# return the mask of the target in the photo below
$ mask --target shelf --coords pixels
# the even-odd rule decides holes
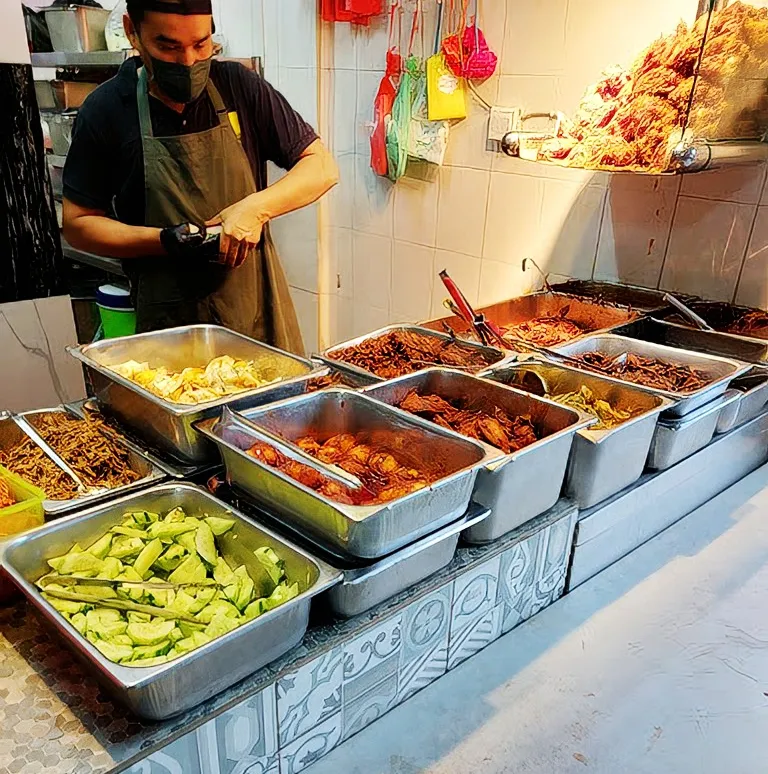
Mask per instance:
[[[57,68],[62,67],[85,67],[92,66],[96,67],[113,66],[119,66],[129,57],[133,55],[132,51],[125,50],[116,52],[106,51],[98,51],[81,53],[71,52],[57,52],[31,53],[31,63],[33,67]]]
[[[615,168],[602,166],[586,167],[533,159],[520,155],[520,145],[521,133],[514,132],[507,135],[501,143],[501,149],[506,155],[544,166],[620,174],[637,174],[651,176],[663,176],[708,171],[736,165],[752,164],[768,160],[768,142],[755,140],[716,141],[697,140],[681,143],[672,151],[670,168],[662,172],[635,167]]]
[[[114,275],[125,276],[120,259],[104,257],[79,250],[69,245],[62,235],[61,239],[62,251],[65,258],[73,262],[90,266]]]

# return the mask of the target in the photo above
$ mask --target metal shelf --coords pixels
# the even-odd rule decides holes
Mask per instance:
[[[81,53],[73,52],[55,52],[31,53],[31,63],[33,67],[49,68],[68,67],[85,67],[92,66],[96,67],[113,66],[119,66],[129,57],[133,55],[132,51],[125,50],[116,52],[108,51],[98,51]]]

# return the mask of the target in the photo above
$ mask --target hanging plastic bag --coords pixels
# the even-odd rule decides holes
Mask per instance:
[[[390,9],[389,45],[387,54],[386,71],[380,85],[374,101],[374,113],[373,128],[370,141],[371,149],[371,166],[375,173],[382,176],[387,176],[388,172],[387,143],[387,124],[391,117],[402,67],[402,58],[399,51],[400,43],[400,31],[398,24],[397,14],[401,11],[400,0],[394,0]]]
[[[451,72],[458,78],[464,77],[464,67],[465,59],[463,41],[465,31],[469,0],[460,0],[461,4],[455,31],[447,36],[442,42],[441,48],[444,56],[446,65]],[[449,3],[448,22],[446,26],[450,25],[453,21],[454,14],[453,9],[453,0],[447,0]]]
[[[480,29],[479,12],[479,0],[474,0],[474,19],[472,25],[466,26],[466,16],[469,0],[462,0],[461,16],[458,31],[444,40],[442,46],[448,68],[458,77],[481,81],[490,78],[496,70],[498,62],[496,54],[490,49],[484,34]]]
[[[426,61],[426,71],[428,111],[428,118],[432,121],[459,119],[467,118],[466,84],[462,78],[455,75],[448,67],[446,63],[445,55],[440,46],[443,14],[443,0],[438,0],[439,7],[435,49],[436,53]]]
[[[388,176],[394,183],[404,176],[407,168],[409,142],[414,92],[414,79],[419,67],[418,59],[411,55],[406,61],[393,107],[391,116],[387,126],[387,138]]]
[[[449,121],[429,121],[427,95],[427,83],[425,63],[420,60],[418,69],[414,76],[414,95],[408,145],[409,157],[437,165],[443,164],[448,144],[450,129]],[[417,7],[417,12],[419,16],[419,27],[421,34],[421,51],[423,56],[424,48],[424,30],[422,8],[422,0],[418,0]]]

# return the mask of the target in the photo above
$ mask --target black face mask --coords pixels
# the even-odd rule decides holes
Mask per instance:
[[[200,61],[191,66],[165,61],[150,57],[153,79],[157,86],[164,95],[175,102],[182,103],[190,103],[199,97],[205,89],[209,79],[211,63],[211,58]]]

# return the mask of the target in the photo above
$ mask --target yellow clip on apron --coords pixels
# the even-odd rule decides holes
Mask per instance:
[[[266,224],[261,243],[240,267],[232,268],[209,262],[159,258],[131,260],[129,265],[134,277],[139,332],[195,323],[214,323],[292,352],[303,354],[303,343],[285,275]],[[137,97],[143,149],[145,192],[145,226],[162,228],[187,222],[202,225],[227,207],[243,199],[257,190],[249,161],[231,125],[223,99],[210,79],[206,90],[217,113],[217,125],[203,132],[169,137],[154,137],[151,123],[146,70],[141,68],[138,74]]]

